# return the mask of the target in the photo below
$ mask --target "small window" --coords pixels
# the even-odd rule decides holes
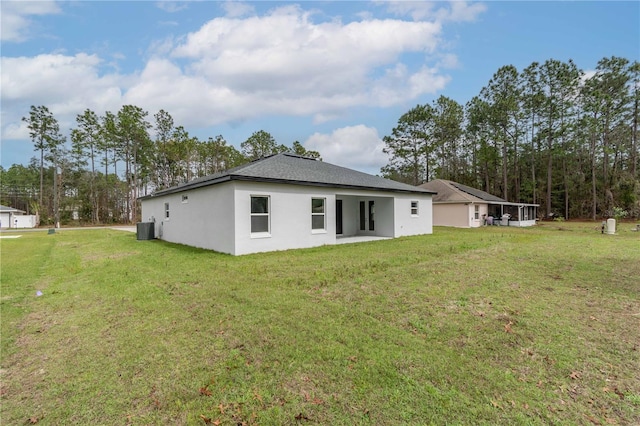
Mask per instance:
[[[418,216],[419,213],[418,204],[419,206],[418,201],[411,201],[411,215],[414,216]]]
[[[269,233],[269,196],[251,196],[251,233]]]
[[[312,198],[311,202],[312,212],[311,220],[312,224],[312,230],[326,230],[325,213],[325,198]]]
[[[165,215],[165,219],[169,219],[170,215],[169,203],[165,203],[164,205]]]
[[[479,209],[479,205],[475,205],[475,211],[474,216],[475,220],[479,220],[479,214],[480,216]]]
[[[188,195],[182,195],[182,203],[188,203]]]

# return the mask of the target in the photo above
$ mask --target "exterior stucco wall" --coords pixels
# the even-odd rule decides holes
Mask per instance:
[[[479,227],[485,225],[485,220],[488,215],[488,205],[479,203],[477,204],[472,204],[468,206],[469,208],[470,227]],[[475,205],[479,206],[479,210],[478,219],[475,219]]]
[[[459,203],[435,203],[433,207],[434,225],[439,226],[447,226],[471,228],[479,227],[484,225],[484,221],[488,214],[488,205],[481,203],[471,204]],[[475,219],[475,205],[479,206],[478,219]]]
[[[394,227],[395,213],[394,209],[395,199],[392,197],[374,197],[373,199],[375,203],[375,235],[386,237],[394,237]]]
[[[394,237],[427,234],[432,234],[433,230],[433,220],[432,195],[408,194],[397,194],[395,199],[394,214],[395,220]],[[418,215],[411,215],[411,201],[418,201]]]
[[[235,255],[260,252],[319,246],[329,244],[335,244],[336,239],[335,230],[335,190],[328,188],[311,187],[281,184],[246,182],[234,182],[235,198],[234,203],[236,214]],[[266,235],[251,235],[251,196],[269,196],[269,208],[270,232]],[[311,198],[325,198],[325,223],[326,227],[324,231],[312,230],[311,221]]]
[[[155,217],[155,236],[160,239],[171,242],[209,249],[230,254],[234,254],[234,195],[232,182],[218,185],[142,200],[142,221],[149,221],[151,217]],[[165,203],[169,203],[169,219],[165,218]],[[189,197],[184,203],[183,196]]]
[[[331,188],[258,182],[232,181],[208,187],[142,200],[142,217],[145,222],[155,218],[155,236],[163,240],[199,247],[236,255],[270,251],[312,247],[336,243],[336,199],[341,199],[343,204],[343,236],[370,235],[393,237],[432,233],[431,194],[407,194],[375,191],[339,190]],[[269,232],[256,234],[251,233],[251,196],[269,196]],[[359,212],[360,200],[368,204],[369,199],[375,202],[375,231],[359,231]],[[311,223],[311,198],[325,198],[325,230],[313,230]],[[411,216],[411,201],[419,201],[419,216]],[[169,218],[165,219],[165,203],[169,203]],[[184,195],[188,197],[187,203],[182,201]]]
[[[439,226],[469,227],[469,208],[463,204],[443,204],[433,203],[433,225]]]

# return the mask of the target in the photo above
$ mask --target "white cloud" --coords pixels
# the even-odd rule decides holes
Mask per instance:
[[[31,37],[33,21],[30,17],[39,15],[56,14],[62,12],[56,2],[52,0],[43,0],[41,1],[4,1],[0,2],[0,38],[2,41],[21,42]]]
[[[456,55],[451,53],[446,53],[441,55],[437,63],[437,66],[444,69],[457,69],[460,65],[458,59]]]
[[[156,2],[156,6],[161,9],[169,13],[174,13],[188,8],[188,3],[185,1],[163,1],[165,0]]]
[[[110,92],[114,89],[119,90],[119,80],[114,76],[98,76],[98,67],[102,61],[96,56],[81,53],[74,56],[67,56],[59,54],[47,55],[40,55],[33,58],[20,57],[16,58],[2,58],[2,75],[3,83],[2,98],[3,102],[8,102],[26,99],[38,99],[43,103],[73,102],[74,99],[89,107],[96,105],[103,105]]]
[[[221,4],[221,7],[225,10],[227,17],[234,18],[245,16],[249,15],[255,12],[255,8],[251,5],[248,4],[241,1],[226,1]]]
[[[180,125],[204,127],[268,116],[311,116],[316,124],[334,119],[357,107],[384,107],[406,103],[426,94],[434,94],[443,89],[450,79],[442,74],[438,64],[428,65],[428,59],[442,57],[439,51],[441,28],[438,22],[413,22],[397,19],[371,19],[345,23],[335,19],[314,21],[315,14],[296,5],[287,5],[272,10],[265,15],[242,18],[222,17],[211,20],[195,31],[184,36],[171,37],[151,43],[149,58],[139,72],[127,75],[116,74],[98,55],[78,54],[74,55],[52,54],[32,57],[2,58],[2,95],[3,109],[11,112],[3,118],[3,135],[28,109],[29,105],[47,105],[61,122],[72,125],[76,115],[88,107],[100,114],[107,110],[116,111],[124,104],[137,105],[152,113],[165,108]],[[348,129],[370,143],[380,139],[362,126]],[[380,153],[361,157],[377,166],[385,163]],[[245,7],[243,3],[232,2],[226,9]]]
[[[179,25],[180,24],[176,21],[159,21],[158,24],[158,26],[163,27],[175,27]]]
[[[127,82],[118,75],[99,75],[100,60],[96,55],[79,54],[72,56],[55,54],[31,57],[1,58],[2,80],[2,90],[1,97],[3,108],[3,125],[2,134],[4,138],[24,133],[17,124],[28,112],[30,105],[46,105],[60,122],[63,131],[73,123],[75,116],[87,108],[102,112],[107,109],[118,109],[121,101],[121,88]]]
[[[471,22],[476,20],[479,14],[485,12],[487,8],[484,3],[475,2],[470,4],[465,1],[451,1],[451,9],[447,18],[447,20],[458,22]]]
[[[231,101],[231,105],[225,105],[225,115],[234,114],[247,117],[268,113],[300,115],[312,114],[320,121],[354,106],[387,106],[442,89],[446,78],[437,79],[438,70],[431,67],[428,75],[421,69],[412,70],[404,64],[402,73],[393,75],[397,60],[404,54],[418,55],[423,61],[426,55],[437,50],[441,28],[439,24],[430,22],[408,22],[394,19],[359,21],[345,24],[337,20],[318,23],[313,22],[313,12],[304,11],[296,4],[273,9],[268,15],[238,19],[225,17],[213,19],[175,44],[171,57],[186,64],[180,77],[186,85],[197,81],[200,86],[198,97],[207,93],[218,95],[223,91],[225,98],[210,98],[207,104],[223,104]],[[425,75],[430,79],[423,84],[413,83]],[[156,91],[147,91],[148,96],[160,96]],[[232,110],[234,105],[241,106],[241,110]]]
[[[27,123],[20,121],[14,121],[5,128],[3,134],[3,139],[29,139],[29,131]],[[25,112],[25,117],[27,114]]]
[[[430,1],[393,1],[386,3],[390,12],[400,16],[410,16],[416,21],[431,19],[441,22],[447,21],[456,22],[465,22],[474,21],[479,14],[483,13],[486,9],[486,4],[477,2],[469,3],[465,1],[457,0],[452,0],[447,3]],[[449,6],[442,6],[444,4]]]
[[[362,125],[339,128],[330,134],[314,133],[303,144],[306,149],[319,151],[324,161],[365,172],[376,174],[388,161],[387,155],[383,153],[384,143],[375,128]]]

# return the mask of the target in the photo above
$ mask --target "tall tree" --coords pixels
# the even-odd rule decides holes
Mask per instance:
[[[178,149],[179,157],[179,168],[180,172],[178,176],[176,176],[178,183],[186,182],[192,179],[193,175],[193,164],[196,157],[196,147],[199,141],[195,138],[190,136],[184,127],[179,126],[174,130],[173,138]]]
[[[198,146],[199,163],[200,167],[198,173],[199,176],[218,173],[231,168],[230,151],[231,146],[227,145],[226,141],[222,135],[218,135],[215,139],[210,136],[207,141],[201,142]]]
[[[493,192],[492,181],[494,181],[497,174],[496,167],[499,157],[499,153],[491,142],[492,135],[490,114],[491,108],[489,104],[478,96],[474,96],[466,105],[466,116],[467,116],[465,133],[468,142],[468,146],[472,151],[471,155],[472,159],[473,175],[474,179],[467,182],[472,186],[478,185],[488,192]]]
[[[99,219],[98,210],[99,210],[98,199],[95,189],[95,182],[96,170],[95,165],[97,152],[101,144],[101,138],[103,135],[103,131],[99,118],[96,113],[87,108],[82,115],[77,115],[76,120],[78,128],[71,130],[72,149],[80,155],[88,158],[90,166],[90,186],[91,218],[91,223],[98,223]]]
[[[401,116],[396,127],[392,130],[392,134],[383,138],[385,145],[382,151],[390,156],[390,161],[387,167],[382,170],[383,175],[387,177],[394,177],[417,186],[430,178],[430,164],[431,156],[435,148],[433,144],[433,130],[435,113],[431,105],[418,105]]]
[[[171,115],[166,111],[161,109],[158,113],[154,115],[156,122],[155,130],[156,130],[155,150],[156,154],[156,171],[155,184],[158,189],[166,188],[170,186],[170,167],[168,147],[171,140],[172,135],[174,131],[174,121]]]
[[[601,153],[601,176],[603,209],[605,213],[610,212],[614,202],[614,196],[612,190],[614,181],[619,177],[615,175],[616,169],[615,160],[618,154],[619,147],[616,136],[621,128],[627,125],[625,120],[629,120],[629,112],[632,108],[633,100],[629,90],[629,84],[631,77],[628,60],[624,58],[612,57],[600,59],[596,68],[596,73],[585,82],[582,92],[583,107],[588,114],[591,132],[590,136],[592,148],[592,167],[596,167],[597,156]],[[597,191],[597,177],[594,169],[592,173],[592,212],[595,220],[598,196]],[[614,156],[614,163],[610,162],[612,152]]]
[[[548,217],[552,216],[553,211],[554,173],[554,157],[562,157],[562,142],[569,130],[566,122],[572,108],[572,97],[577,91],[577,83],[580,77],[580,72],[572,61],[566,63],[551,59],[546,61],[540,68],[540,85],[544,98],[542,106],[542,125],[540,135],[541,139],[545,141],[547,170],[546,177],[546,186],[545,209]]]
[[[439,177],[441,178],[458,181],[460,176],[461,167],[460,162],[459,147],[463,131],[464,111],[462,106],[452,99],[441,95],[433,104],[433,145],[438,148],[438,156],[440,160]]]
[[[489,114],[492,132],[492,137],[496,150],[501,151],[501,181],[502,195],[505,200],[510,200],[509,183],[509,163],[514,165],[512,177],[515,181],[513,187],[520,188],[519,180],[518,159],[519,143],[522,131],[522,115],[520,99],[519,74],[515,66],[509,65],[500,68],[493,76],[488,85],[481,90],[481,95],[490,107]]]
[[[573,177],[574,173],[574,163],[571,159],[572,154],[576,152],[575,133],[577,129],[578,114],[577,99],[583,73],[571,59],[567,62],[561,64],[559,78],[560,84],[557,96],[558,100],[559,116],[559,152],[561,160],[561,164],[560,171],[562,178],[564,209],[564,218],[567,219],[571,218],[570,207],[572,198],[570,189],[575,183]]]
[[[528,158],[531,178],[528,185],[530,196],[530,201],[536,205],[538,202],[537,166],[539,159],[539,144],[536,136],[539,130],[541,117],[540,111],[544,102],[544,95],[541,88],[540,79],[540,63],[534,62],[521,72],[521,84],[523,100],[523,112],[526,124],[525,125],[526,130],[524,134],[527,144],[525,148],[528,152]]]
[[[117,116],[108,110],[101,118],[101,127],[102,133],[98,147],[103,156],[101,162],[104,167],[104,181],[102,187],[104,206],[102,222],[112,221],[115,216],[115,197],[116,187],[112,184],[118,181],[117,168],[119,148],[121,144],[121,139],[117,123]],[[109,169],[109,164],[113,164],[114,170],[113,174],[114,178],[110,178]]]
[[[140,166],[145,159],[145,151],[143,148],[148,145],[150,138],[148,134],[148,130],[151,126],[146,120],[148,112],[139,107],[131,105],[124,105],[117,114],[117,132],[120,137],[120,154],[125,166],[125,179],[127,186],[127,198],[125,206],[126,221],[130,223],[137,217],[137,196],[140,185],[139,178]]]
[[[41,207],[43,203],[43,177],[45,154],[50,153],[60,143],[59,132],[59,126],[58,122],[46,106],[35,106],[31,105],[28,118],[23,116],[22,121],[26,122],[29,133],[36,150],[40,151],[40,180],[39,203]]]
[[[629,68],[631,85],[631,99],[632,103],[631,114],[631,125],[632,131],[630,155],[630,174],[635,179],[640,179],[638,172],[639,167],[638,164],[638,152],[640,148],[638,141],[638,129],[640,118],[640,62],[634,61]]]
[[[250,161],[251,161],[277,153],[281,151],[272,135],[263,130],[255,132],[245,141],[241,143],[241,150],[244,156]]]
[[[312,150],[308,150],[298,141],[294,141],[292,145],[292,147],[291,151],[296,154],[304,157],[318,159],[322,160],[321,159],[320,153],[317,151]]]

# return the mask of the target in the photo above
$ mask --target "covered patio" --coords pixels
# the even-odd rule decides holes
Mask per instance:
[[[505,202],[495,203],[488,203],[487,224],[506,226],[514,226],[518,227],[527,226],[531,226],[536,224],[537,212],[538,204],[515,203]]]
[[[336,197],[336,233],[337,243],[354,242],[357,241],[344,241],[350,238],[359,238],[359,241],[384,238],[392,238],[394,235],[394,197],[337,194]]]

